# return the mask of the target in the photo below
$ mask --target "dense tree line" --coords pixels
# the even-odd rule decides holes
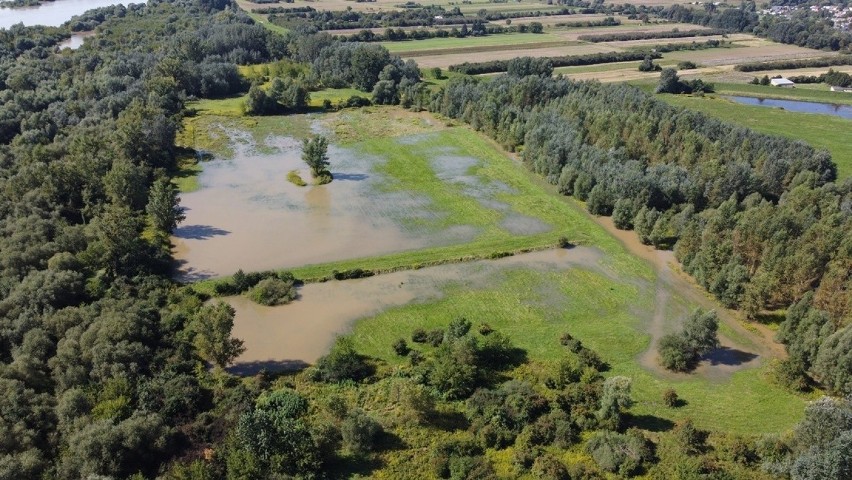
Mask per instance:
[[[850,240],[852,236],[852,182],[835,183],[836,167],[828,154],[797,141],[764,135],[657,101],[633,87],[530,76],[521,78],[506,75],[482,82],[466,78],[451,81],[431,102],[432,110],[462,120],[493,137],[512,151],[523,145],[522,159],[530,168],[558,186],[561,192],[585,201],[590,213],[613,216],[617,228],[634,229],[644,243],[674,250],[684,269],[726,306],[740,308],[749,316],[801,302],[813,291],[813,300],[803,307],[805,317],[819,322],[819,328],[803,327],[803,335],[782,336],[791,352],[807,344],[812,354],[798,362],[799,371],[809,373],[831,391],[849,393],[848,364],[810,361],[821,354],[826,358],[845,347],[850,330]],[[785,328],[797,323],[796,317],[790,317]]]
[[[156,476],[164,464],[215,429],[216,419],[197,417],[218,401],[203,367],[204,361],[224,365],[240,347],[229,339],[232,311],[202,307],[202,298],[167,281],[170,265],[168,235],[182,217],[176,190],[167,177],[175,167],[175,135],[187,95],[220,96],[244,89],[233,62],[268,61],[283,52],[284,44],[245,16],[218,2],[181,0],[113,9],[97,21],[102,30],[81,49],[54,53],[53,45],[62,37],[57,29],[14,27],[0,32],[0,232],[0,425],[6,441],[0,442],[0,478],[67,478]]]
[[[569,28],[600,27],[621,25],[621,21],[611,17],[607,17],[602,20],[597,20],[593,21],[589,20],[585,21],[563,22],[556,23],[554,27]]]
[[[679,51],[690,51],[717,48],[726,48],[730,46],[730,43],[714,39],[710,39],[705,42],[699,43],[694,41],[690,43],[672,43],[638,47],[637,50],[649,51],[653,52],[664,53]]]
[[[825,83],[832,86],[848,87],[852,86],[852,75],[830,69],[826,73],[814,76],[792,76],[788,78],[795,83],[800,83],[804,84],[809,83]]]
[[[530,27],[525,25],[513,27],[506,27],[484,23],[476,18],[470,25],[463,23],[460,28],[453,27],[449,30],[441,28],[434,30],[416,29],[412,30],[394,29],[388,28],[382,33],[375,33],[370,30],[362,30],[354,35],[336,37],[341,41],[360,42],[398,41],[417,40],[432,38],[464,38],[470,36],[478,36],[518,32],[525,33],[530,31]],[[534,33],[541,33],[540,30]]]
[[[531,60],[523,60],[524,57],[511,60],[496,60],[484,62],[467,63],[449,66],[450,71],[473,75],[504,72],[508,71],[510,64],[526,61],[545,63],[550,65],[551,70],[558,67],[592,65],[619,62],[641,60],[648,56],[654,59],[663,58],[659,53],[637,52],[607,52],[581,55],[572,55],[553,57],[541,57],[537,58],[525,57]]]
[[[791,69],[814,68],[847,65],[852,65],[852,55],[838,55],[840,56],[813,58],[814,59],[788,60],[781,60],[766,62],[758,62],[739,64],[734,67],[736,71],[747,72],[782,69],[787,70]]]
[[[626,32],[580,35],[577,39],[594,43],[603,42],[640,40],[664,38],[682,38],[700,36],[712,36],[725,34],[726,31],[718,29],[698,29],[681,31],[676,29],[670,31]]]

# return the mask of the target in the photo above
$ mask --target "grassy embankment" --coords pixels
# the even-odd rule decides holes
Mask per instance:
[[[771,98],[848,105],[852,105],[852,96],[848,93],[830,91],[828,86],[824,84],[805,84],[792,89],[760,85],[729,83],[714,83],[717,94],[730,95],[737,95],[764,98]]]

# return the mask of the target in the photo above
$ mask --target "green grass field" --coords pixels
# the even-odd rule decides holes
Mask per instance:
[[[507,34],[495,34],[478,37],[454,38],[434,38],[419,40],[412,40],[385,42],[379,42],[392,53],[418,52],[419,51],[477,47],[529,44],[548,42],[556,42],[562,40],[557,36],[545,33],[540,34],[526,33],[511,33]]]
[[[852,144],[849,140],[849,133],[852,128],[852,121],[835,116],[800,113],[765,107],[744,105],[713,96],[697,97],[682,95],[660,95],[656,97],[671,104],[697,110],[718,118],[751,128],[759,132],[803,140],[818,148],[826,148],[831,154],[833,159],[838,166],[838,176],[843,179],[852,175]],[[728,94],[738,93],[721,88],[721,93]]]
[[[637,404],[631,410],[640,426],[658,417],[673,421],[689,417],[705,428],[747,434],[779,432],[789,428],[801,418],[804,400],[765,380],[765,367],[740,371],[727,380],[706,380],[694,375],[684,379],[663,379],[639,366],[636,357],[648,347],[649,336],[643,332],[635,313],[638,309],[647,308],[652,300],[633,284],[638,280],[625,271],[619,271],[619,281],[614,281],[594,272],[578,268],[557,273],[517,269],[496,277],[492,286],[480,290],[450,287],[442,300],[397,308],[358,322],[352,334],[358,350],[394,365],[404,361],[394,354],[391,345],[397,338],[409,338],[413,328],[433,329],[445,327],[453,318],[464,316],[476,325],[485,322],[497,330],[510,336],[515,344],[526,350],[534,365],[527,374],[546,370],[563,354],[558,339],[565,330],[599,353],[612,366],[607,375],[625,375],[633,378],[633,391]],[[662,402],[662,392],[673,387],[688,404],[680,409],[665,408]]]

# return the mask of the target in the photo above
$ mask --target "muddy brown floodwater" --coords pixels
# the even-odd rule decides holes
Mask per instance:
[[[310,175],[301,159],[300,142],[288,137],[267,138],[266,145],[277,150],[274,154],[258,153],[244,132],[231,132],[235,149],[235,159],[206,162],[199,177],[200,190],[182,194],[181,206],[185,208],[186,220],[173,232],[173,255],[178,265],[176,276],[181,281],[192,281],[232,274],[238,270],[251,271],[287,268],[472,241],[481,231],[469,225],[438,225],[447,213],[437,209],[428,197],[416,193],[388,189],[388,180],[374,170],[386,159],[331,145],[329,154],[334,181],[329,185],[299,187],[287,181],[288,171],[297,170],[304,180],[310,180]],[[460,185],[463,193],[502,213],[501,228],[513,234],[536,234],[552,228],[539,220],[513,211],[509,205],[496,201],[497,194],[513,192],[508,186],[469,174],[469,169],[479,163],[479,159],[457,155],[455,149],[448,146],[429,158],[435,173],[450,184]],[[412,148],[426,137],[421,134],[397,138],[401,148]]]
[[[253,271],[281,268],[422,248],[430,244],[453,240],[452,232],[443,232],[443,237],[427,239],[408,232],[392,219],[407,209],[415,211],[427,204],[427,199],[395,192],[381,192],[376,188],[377,180],[369,168],[376,159],[332,146],[329,150],[335,180],[330,185],[299,187],[287,181],[287,173],[295,169],[308,181],[310,176],[300,158],[300,144],[294,139],[285,138],[277,141],[279,154],[258,154],[250,146],[237,145],[235,158],[231,160],[216,160],[206,163],[199,178],[201,189],[182,195],[181,205],[186,209],[187,220],[174,231],[174,256],[179,265],[178,278],[189,281],[231,274],[238,270]]]
[[[441,298],[445,287],[452,284],[461,284],[467,289],[483,289],[492,284],[494,277],[502,270],[512,268],[529,268],[552,271],[578,267],[592,270],[612,278],[614,274],[601,264],[602,254],[599,250],[588,247],[577,247],[570,249],[558,249],[535,252],[497,259],[431,267],[418,270],[396,272],[362,279],[309,284],[299,288],[299,298],[290,304],[274,307],[261,306],[242,296],[223,298],[236,309],[236,319],[232,334],[245,342],[246,351],[236,361],[231,370],[236,373],[249,374],[264,368],[275,370],[299,367],[313,362],[328,351],[336,337],[349,331],[356,321],[387,309],[415,302],[428,302]]]

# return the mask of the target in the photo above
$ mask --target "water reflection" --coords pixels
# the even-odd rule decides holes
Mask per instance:
[[[780,108],[794,112],[823,114],[837,116],[846,119],[852,119],[852,106],[824,103],[798,101],[735,96],[725,96],[723,97],[741,104]],[[840,95],[852,95],[845,93],[837,93]]]

